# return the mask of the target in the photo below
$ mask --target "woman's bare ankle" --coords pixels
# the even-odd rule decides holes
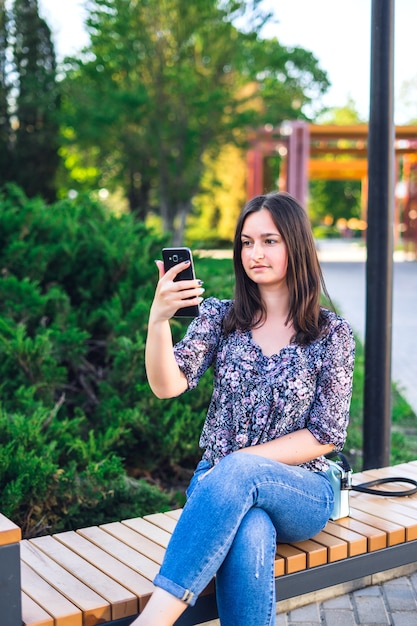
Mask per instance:
[[[189,605],[161,588],[157,587],[142,612],[138,617],[130,626],[172,626]]]

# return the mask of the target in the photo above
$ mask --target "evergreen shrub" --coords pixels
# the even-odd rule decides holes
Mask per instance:
[[[88,197],[61,201],[48,206],[40,198],[28,199],[19,188],[10,185],[0,193],[0,442],[0,511],[22,527],[26,536],[30,536],[164,510],[173,506],[173,495],[158,487],[158,475],[171,475],[180,467],[191,468],[199,458],[198,440],[211,392],[210,375],[205,377],[198,389],[173,399],[161,401],[154,397],[147,384],[144,366],[144,351],[148,314],[157,279],[154,259],[161,258],[161,247],[168,242],[129,215],[113,216],[104,206]],[[175,341],[182,336],[187,322],[173,321],[172,326]]]

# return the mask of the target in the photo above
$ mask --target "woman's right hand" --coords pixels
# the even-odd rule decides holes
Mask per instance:
[[[190,280],[175,281],[176,275],[187,267],[187,262],[180,263],[165,272],[163,262],[156,261],[159,272],[159,278],[150,312],[145,354],[145,362],[148,381],[155,395],[160,398],[169,398],[180,395],[188,388],[188,383],[184,373],[180,369],[177,364],[174,355],[171,330],[168,320],[175,315],[176,311],[180,308],[201,303],[204,290],[201,286],[202,282],[196,279]]]
[[[173,317],[178,309],[199,304],[203,301],[202,295],[204,290],[202,281],[198,279],[175,281],[177,275],[189,266],[190,262],[186,261],[179,263],[165,273],[163,262],[159,260],[155,262],[158,268],[159,274],[159,278],[155,294],[150,313],[150,319],[154,322],[159,322],[168,320]]]

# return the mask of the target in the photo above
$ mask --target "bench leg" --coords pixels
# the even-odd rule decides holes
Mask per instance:
[[[0,613],[2,626],[21,626],[22,622],[21,591],[20,564],[20,548],[18,543],[0,546]]]

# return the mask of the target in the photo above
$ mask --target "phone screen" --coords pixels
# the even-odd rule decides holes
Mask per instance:
[[[192,253],[190,249],[186,247],[180,247],[176,248],[164,248],[162,252],[165,272],[174,266],[184,261],[189,260],[190,264],[186,269],[182,271],[176,276],[175,281],[184,280],[193,280],[195,277]],[[195,317],[199,315],[200,311],[198,305],[192,305],[192,306],[181,308],[175,313],[174,317]]]

